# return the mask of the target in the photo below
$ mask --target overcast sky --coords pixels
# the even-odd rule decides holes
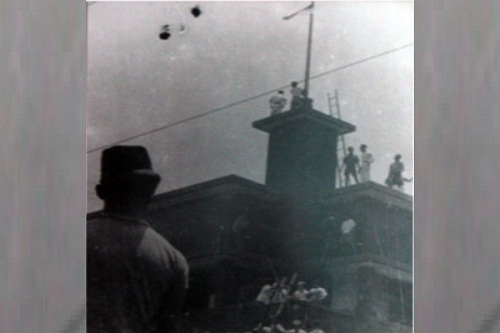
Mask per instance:
[[[268,100],[271,94],[252,98],[304,79],[308,15],[299,15],[288,21],[281,18],[306,6],[307,2],[99,2],[88,7],[88,100],[87,125],[88,151],[150,130],[217,109],[222,110],[121,144],[140,144],[147,147],[153,159],[153,166],[163,177],[158,194],[229,174],[235,174],[264,183],[268,135],[252,128],[251,122],[269,116]],[[386,55],[313,79],[310,84],[310,97],[314,99],[314,108],[329,114],[327,95],[339,91],[342,118],[356,126],[356,132],[346,136],[347,144],[358,148],[361,143],[366,143],[376,160],[372,168],[372,179],[382,184],[395,153],[402,153],[408,178],[413,175],[413,45]],[[332,2],[316,2],[311,71],[313,77],[334,69],[413,42],[413,4],[409,2]],[[88,153],[88,211],[101,209],[102,203],[94,195],[94,187],[98,183],[100,150]],[[158,38],[161,25],[170,24],[172,35],[166,42]],[[190,13],[190,9],[199,3],[203,15],[195,19]],[[248,99],[249,101],[225,108],[230,104]],[[405,190],[412,195],[413,188],[411,184]]]

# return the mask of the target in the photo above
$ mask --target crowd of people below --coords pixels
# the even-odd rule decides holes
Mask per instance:
[[[302,281],[294,283],[295,279],[293,278],[289,281],[285,276],[281,279],[266,279],[262,281],[264,284],[257,293],[254,302],[249,302],[255,306],[257,311],[251,316],[254,321],[253,326],[242,327],[238,330],[230,331],[226,333],[324,333],[320,322],[314,314],[315,310],[314,305],[318,305],[328,298],[328,293],[325,288],[321,287],[317,283],[313,283],[310,288],[306,288],[306,282]],[[196,328],[194,328],[191,333],[210,333],[210,332]]]
[[[284,278],[280,281],[277,280],[273,282],[269,281],[263,285],[255,300],[260,308],[260,322],[258,326],[262,329],[265,327],[275,328],[273,329],[278,332],[291,332],[284,329],[283,326],[278,326],[278,320],[284,320],[289,319],[307,321],[309,313],[310,305],[314,304],[318,305],[327,298],[328,294],[327,290],[315,283],[311,288],[306,288],[306,283],[303,281],[298,282],[294,288],[293,277],[291,283],[287,283],[287,279]],[[267,326],[264,324],[270,324]]]
[[[305,282],[301,281],[297,283],[297,288],[292,292],[290,292],[291,288],[286,282],[286,279],[280,281],[276,281],[272,284],[268,283],[263,286],[257,296],[256,301],[266,305],[273,304],[273,303],[278,304],[284,302],[287,298],[307,302],[323,301],[328,295],[327,291],[323,288],[319,286],[315,286],[309,289],[305,289]]]
[[[325,333],[318,321],[314,321],[309,327],[305,328],[303,322],[297,319],[292,321],[292,322],[288,329],[282,324],[278,322],[267,326],[260,323],[251,330],[242,332],[243,333]],[[205,331],[197,329],[193,329],[192,333],[212,333],[209,331]],[[229,333],[240,333],[237,331],[230,331]]]

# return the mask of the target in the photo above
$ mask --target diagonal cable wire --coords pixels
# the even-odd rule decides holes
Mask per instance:
[[[290,85],[285,85],[259,94],[212,110],[175,122],[164,125],[160,127],[125,138],[112,143],[88,150],[87,153],[92,153],[125,142],[169,128],[179,125],[183,123],[197,119],[247,102],[270,94],[278,90],[287,88]],[[413,42],[409,44],[406,44],[399,47],[364,58],[359,60],[313,76],[309,79],[314,79],[337,72],[374,59],[413,46]],[[304,80],[296,82],[302,83]]]

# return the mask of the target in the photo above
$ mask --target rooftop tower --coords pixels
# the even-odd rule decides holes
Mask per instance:
[[[266,176],[266,185],[275,190],[289,196],[293,199],[303,200],[320,198],[332,194],[336,186],[337,152],[337,144],[339,135],[355,132],[355,126],[347,122],[332,117],[312,108],[312,100],[308,99],[308,103],[297,109],[284,112],[254,122],[252,127],[269,133],[269,138]]]

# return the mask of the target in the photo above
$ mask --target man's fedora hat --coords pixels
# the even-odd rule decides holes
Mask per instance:
[[[114,146],[113,147],[106,149],[102,152],[101,163],[101,184],[111,181],[115,181],[132,177],[148,177],[160,179],[160,177],[152,168],[152,164],[148,152],[144,146]]]

